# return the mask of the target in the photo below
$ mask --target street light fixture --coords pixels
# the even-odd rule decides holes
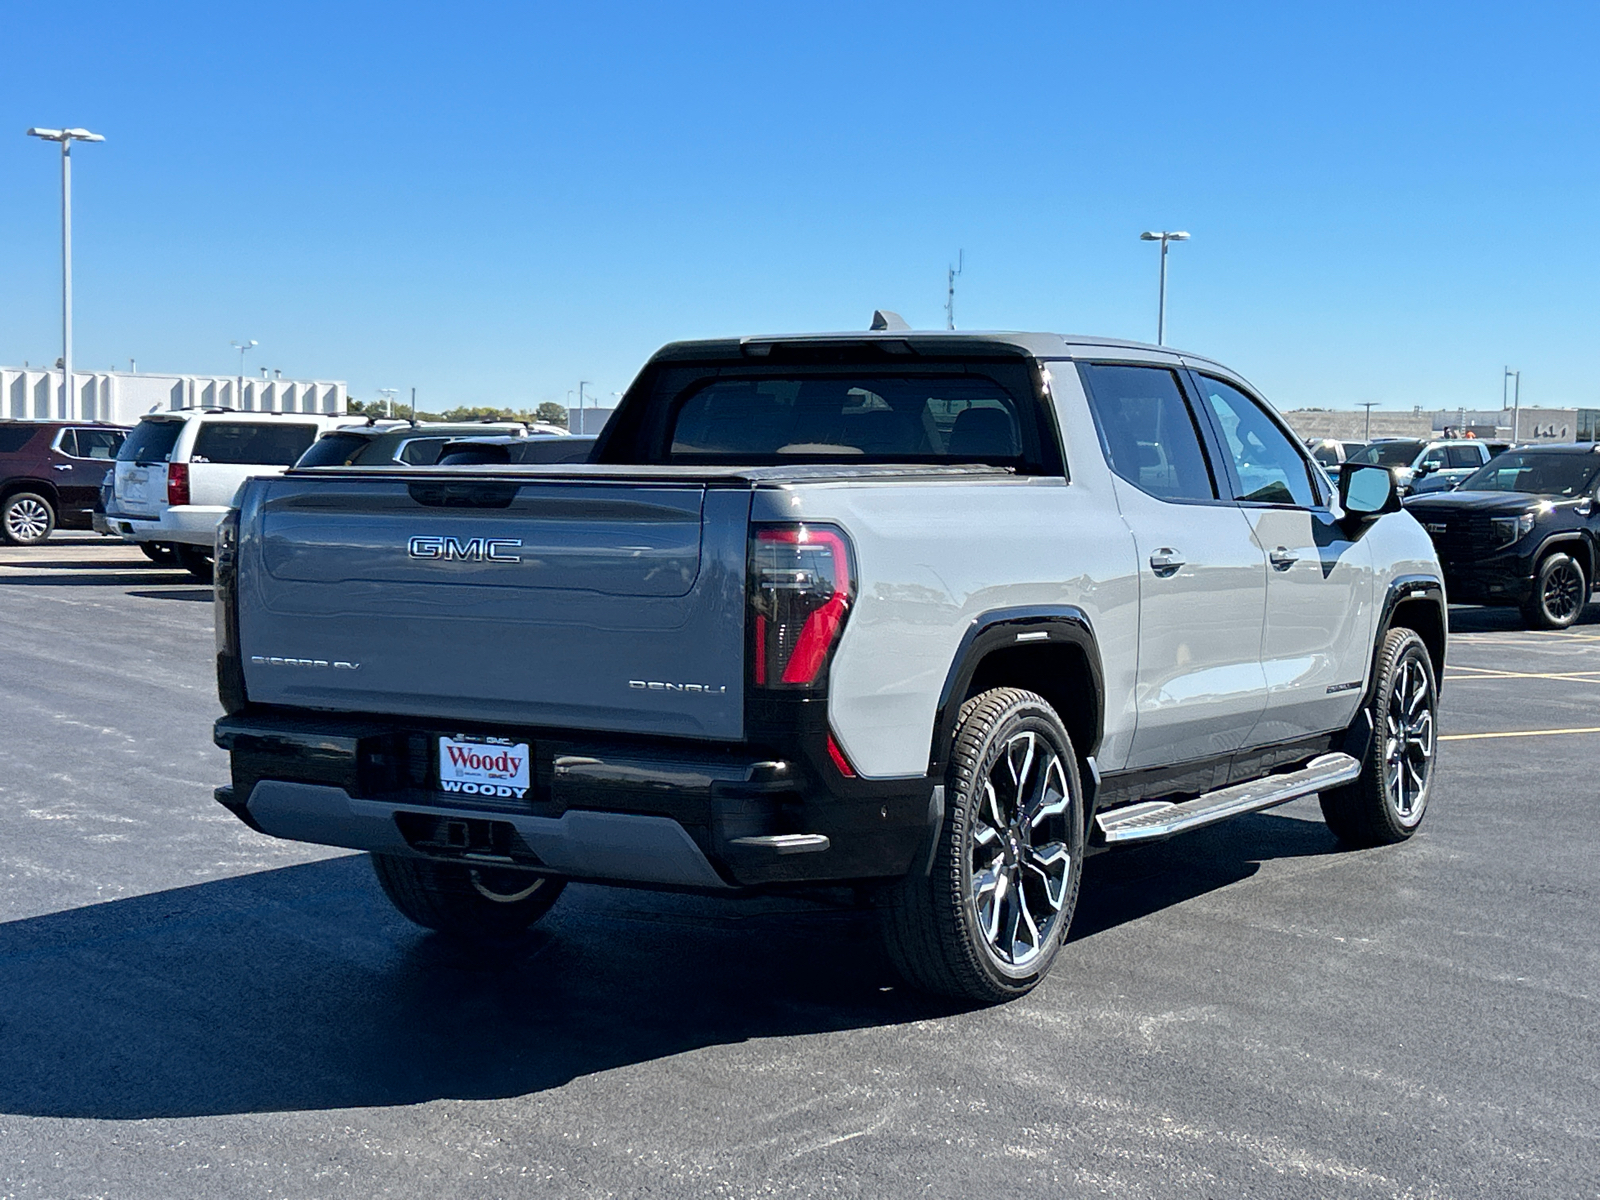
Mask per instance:
[[[243,406],[244,360],[248,350],[255,347],[259,344],[254,338],[244,341],[233,341],[229,344],[240,351],[240,364],[238,380],[238,391],[235,397],[235,406],[242,410]]]
[[[34,127],[27,130],[27,135],[59,143],[61,147],[62,184],[63,338],[62,368],[63,372],[62,417],[68,420],[78,419],[76,398],[72,384],[71,289],[71,145],[72,141],[103,142],[106,138],[82,128],[52,129]]]
[[[1164,345],[1165,300],[1167,271],[1167,258],[1169,242],[1190,240],[1190,233],[1183,231],[1147,231],[1140,234],[1140,239],[1146,241],[1160,241],[1160,280],[1158,314],[1158,345]]]

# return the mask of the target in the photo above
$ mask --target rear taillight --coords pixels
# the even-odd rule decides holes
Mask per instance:
[[[187,506],[190,502],[190,493],[188,468],[186,463],[169,463],[167,470],[167,502],[169,506]]]
[[[841,530],[830,526],[808,525],[755,526],[750,542],[751,680],[754,687],[775,690],[815,689],[822,685],[856,590],[849,540]]]

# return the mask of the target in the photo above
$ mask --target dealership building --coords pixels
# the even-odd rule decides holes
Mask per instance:
[[[26,367],[0,367],[0,417],[13,419],[105,421],[129,426],[147,413],[188,408],[220,408],[246,411],[339,414],[346,412],[347,394],[345,381],[283,379],[279,376],[223,376],[112,371],[74,371],[71,395],[63,395],[61,370]]]

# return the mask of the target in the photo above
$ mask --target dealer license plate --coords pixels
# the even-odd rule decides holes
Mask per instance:
[[[525,799],[529,788],[529,745],[524,743],[439,737],[439,785],[442,792],[501,798]]]

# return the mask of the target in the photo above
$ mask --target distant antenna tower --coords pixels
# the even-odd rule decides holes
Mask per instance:
[[[947,325],[948,330],[955,330],[953,305],[954,307],[955,280],[962,272],[964,265],[964,249],[958,252],[958,264],[949,267],[947,271],[947,301],[946,305]]]

